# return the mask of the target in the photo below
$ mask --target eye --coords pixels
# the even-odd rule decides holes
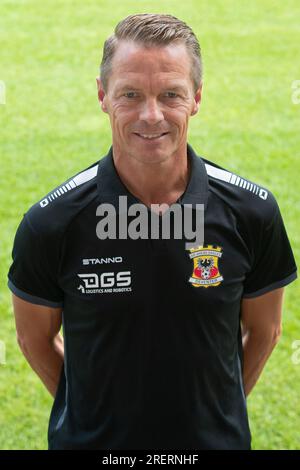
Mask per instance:
[[[174,92],[168,92],[165,94],[170,95],[167,97],[172,98],[176,98],[179,96]]]
[[[128,92],[123,95],[126,96],[128,98],[134,98],[137,97],[133,95],[136,95],[136,92]]]

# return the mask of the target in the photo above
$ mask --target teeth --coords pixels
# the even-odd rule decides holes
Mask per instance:
[[[138,134],[144,138],[151,139],[159,137],[163,135],[164,134],[149,135]]]

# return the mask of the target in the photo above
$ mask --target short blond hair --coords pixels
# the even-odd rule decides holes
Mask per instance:
[[[145,47],[161,46],[165,46],[171,43],[175,43],[184,44],[191,59],[191,77],[194,87],[194,92],[196,92],[202,82],[203,69],[200,45],[197,38],[192,30],[186,23],[171,15],[167,14],[154,14],[146,13],[144,14],[137,14],[128,16],[118,23],[114,30],[114,34],[107,38],[103,47],[103,54],[100,69],[100,77],[104,90],[107,91],[109,74],[111,74],[112,60],[119,42],[123,40],[131,40]]]

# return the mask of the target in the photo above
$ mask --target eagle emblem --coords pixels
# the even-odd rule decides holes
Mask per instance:
[[[189,256],[193,261],[193,272],[190,278],[189,277],[189,282],[195,287],[215,287],[219,285],[224,280],[219,270],[218,262],[222,256],[222,248],[211,245],[201,246],[189,250],[190,252]]]

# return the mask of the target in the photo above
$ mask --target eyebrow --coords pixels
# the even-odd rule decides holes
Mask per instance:
[[[140,91],[140,88],[136,87],[133,86],[129,84],[124,84],[126,85],[120,86],[121,87],[117,88],[117,92],[121,92],[127,90],[131,90]],[[164,88],[165,90],[172,91],[180,91],[184,93],[186,93],[186,89],[181,86],[177,85],[179,86],[169,86],[171,87],[165,86]]]

